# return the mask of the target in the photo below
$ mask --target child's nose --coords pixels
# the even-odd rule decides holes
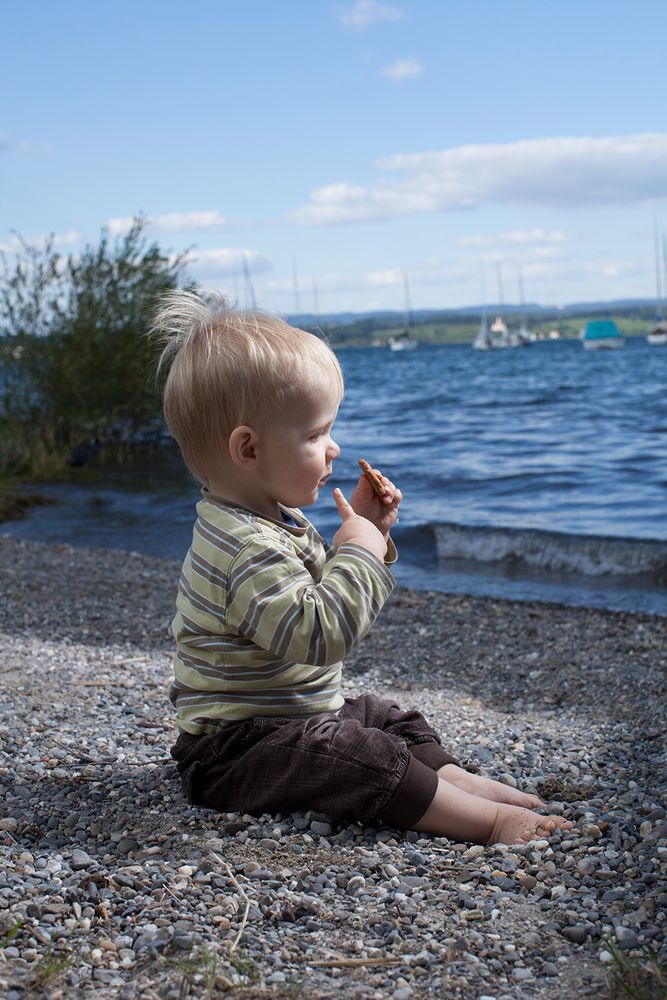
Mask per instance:
[[[336,458],[340,453],[340,448],[336,442],[331,438],[329,445],[328,452],[332,459]]]

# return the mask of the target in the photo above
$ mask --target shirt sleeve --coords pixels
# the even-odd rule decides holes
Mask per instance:
[[[317,584],[297,556],[284,550],[267,546],[264,540],[252,539],[240,550],[229,567],[227,614],[227,626],[276,656],[296,662],[316,666],[327,666],[340,662],[369,630],[395,585],[393,576],[383,563],[361,546],[350,543],[341,546],[325,565],[321,581]]]

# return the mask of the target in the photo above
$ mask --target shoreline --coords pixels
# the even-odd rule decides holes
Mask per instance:
[[[395,535],[401,555],[396,574],[399,586],[420,592],[434,592],[449,596],[462,595],[557,606],[602,609],[667,617],[667,540],[643,535],[584,534],[573,531],[498,525],[461,525],[453,521],[403,525]],[[189,546],[191,525],[180,517],[178,531],[166,537],[155,521],[140,525],[133,499],[136,493],[124,483],[100,482],[88,476],[84,482],[55,481],[17,487],[15,519],[2,521],[2,492],[0,488],[0,535],[51,545],[68,544],[75,538],[77,550],[91,544],[119,552],[137,551],[149,558],[180,558]],[[335,525],[318,523],[325,536],[335,532]],[[33,508],[47,504],[52,510],[42,515]],[[487,548],[486,558],[479,558],[480,545]]]
[[[268,990],[280,996],[423,997],[565,998],[604,995],[616,948],[625,961],[638,961],[646,944],[665,955],[667,828],[665,808],[664,735],[667,729],[667,619],[652,615],[398,589],[344,668],[346,696],[370,690],[420,708],[467,765],[550,797],[552,807],[576,819],[577,830],[522,847],[472,847],[410,833],[331,822],[314,813],[251,817],[188,807],[167,754],[176,730],[166,695],[172,649],[168,635],[179,565],[127,552],[43,545],[3,535],[0,539],[2,722],[0,773],[5,792],[0,838],[6,873],[0,877],[0,938],[22,923],[2,950],[0,988],[52,996],[155,997],[206,996],[207,981],[249,997]],[[54,972],[40,981],[48,955]]]
[[[2,533],[2,525],[6,523],[24,519],[31,508],[38,506],[52,505],[59,502],[46,495],[28,492],[21,488],[5,487],[0,481],[0,533]]]

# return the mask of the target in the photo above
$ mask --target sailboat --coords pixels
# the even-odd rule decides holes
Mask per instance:
[[[647,340],[650,345],[657,346],[667,345],[667,320],[661,319],[658,317],[655,324],[649,332],[647,336]]]
[[[407,273],[403,273],[406,310],[405,317],[406,323],[406,327],[403,332],[388,339],[388,346],[391,351],[398,352],[415,350],[418,346],[418,341],[412,336],[413,326],[413,319],[408,282]]]
[[[522,338],[521,332],[510,332],[506,324],[500,315],[497,315],[491,326],[487,328],[486,311],[484,308],[480,329],[473,343],[473,348],[477,350],[486,350],[514,348],[524,346],[530,342],[528,331],[526,331],[527,339]],[[500,263],[498,260],[497,265],[499,300],[501,307],[503,303],[502,282]]]
[[[662,300],[663,296],[662,277],[662,264],[667,262],[665,253],[664,236],[662,246],[662,262],[661,258],[661,243],[656,226],[654,237],[655,270],[656,278],[656,316],[654,325],[647,334],[647,340],[650,345],[655,346],[667,345],[667,322],[662,315]]]
[[[520,300],[521,308],[521,322],[517,332],[517,336],[524,346],[533,343],[536,339],[534,335],[527,325],[523,278],[521,270],[519,269],[518,279],[519,283]]]
[[[473,342],[473,348],[477,350],[488,350],[492,348],[491,338],[489,333],[485,306],[482,311],[482,315],[479,331]]]

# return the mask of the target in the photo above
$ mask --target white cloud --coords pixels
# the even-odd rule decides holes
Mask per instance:
[[[499,255],[485,250],[481,255],[455,259],[431,258],[412,262],[405,268],[399,265],[362,272],[331,272],[301,276],[301,291],[304,304],[308,298],[308,289],[315,283],[322,301],[328,302],[325,311],[343,311],[347,309],[392,309],[400,311],[404,306],[404,272],[408,275],[414,308],[455,308],[483,301],[496,302],[496,267]],[[567,289],[567,301],[651,294],[647,287],[647,261],[628,257],[573,257],[560,245],[526,246],[503,252],[501,260],[505,302],[518,304],[523,295],[528,302],[563,301],[563,289]],[[263,284],[263,294],[289,310],[294,310],[294,285],[290,276],[267,279]]]
[[[423,65],[416,59],[410,58],[397,61],[381,69],[380,73],[388,77],[394,82],[399,83],[411,78],[419,76],[423,73]]]
[[[435,212],[476,207],[485,203],[530,203],[559,208],[624,203],[667,197],[667,134],[639,134],[598,138],[572,137],[525,140],[503,144],[471,145],[431,152],[391,156],[377,161],[380,170],[407,175],[404,180],[383,179],[371,188],[344,182],[328,185],[313,191],[310,202],[291,212],[288,218],[300,225],[325,225],[380,220],[422,212]]]
[[[36,144],[23,140],[14,139],[6,133],[0,133],[0,152],[7,152],[14,151],[31,153],[44,153],[49,151],[47,146]]]
[[[183,213],[171,212],[154,217],[151,221],[158,228],[170,231],[178,231],[192,229],[202,229],[206,230],[228,228],[231,224],[231,220],[215,210],[195,211]]]
[[[365,284],[374,287],[391,287],[403,283],[403,274],[401,270],[397,268],[390,268],[380,271],[373,271],[366,274],[365,279]]]
[[[123,235],[130,230],[135,220],[134,217],[118,217],[107,220],[106,226],[111,236],[116,236]]]
[[[54,245],[57,247],[68,247],[77,245],[81,242],[82,234],[76,230],[71,230],[63,235],[54,235]],[[46,239],[43,237],[39,237],[40,240]]]
[[[391,5],[380,3],[375,0],[357,0],[349,7],[338,7],[338,15],[341,23],[345,28],[363,29],[381,21],[397,21],[403,19],[404,13],[399,9]]]
[[[146,218],[146,223],[154,228],[170,232],[177,232],[191,230],[218,230],[240,225],[240,220],[231,219],[214,210],[203,210],[178,213],[172,212]],[[134,221],[134,217],[110,218],[107,223],[107,227],[111,235],[122,235],[129,231]]]
[[[302,276],[301,281],[302,289],[307,290],[315,281],[319,292],[333,293],[364,292],[371,290],[390,290],[395,289],[399,291],[399,302],[403,302],[404,276],[405,272],[401,267],[395,266],[363,273],[350,273],[330,272],[310,277]],[[438,261],[429,261],[411,266],[407,272],[411,284],[438,284],[456,279],[467,273],[467,264],[445,265]],[[294,291],[293,281],[288,279],[273,279],[266,282],[266,288],[271,292],[292,296]]]
[[[395,285],[402,285],[402,271],[397,268],[389,268],[382,271],[373,271],[366,273],[353,273],[329,272],[312,277],[302,275],[300,283],[302,291],[306,292],[315,280],[319,292],[333,293],[365,291],[372,288],[376,289],[389,288]],[[268,291],[290,297],[294,296],[294,286],[293,279],[272,279],[266,282],[266,287]]]
[[[185,259],[187,263],[208,274],[227,275],[236,275],[240,273],[245,265],[252,274],[261,274],[273,269],[273,264],[268,256],[251,250],[227,248],[208,250],[194,250],[187,253]]]
[[[458,239],[458,244],[462,246],[484,246],[556,244],[565,243],[568,237],[560,230],[552,230],[548,232],[540,228],[525,230],[510,230],[494,234],[472,234]]]
[[[290,219],[300,225],[321,225],[381,220],[403,215],[434,210],[428,194],[414,189],[391,187],[372,189],[345,183],[337,183],[315,190],[311,196],[311,203],[300,207],[288,214]]]
[[[34,237],[26,238],[22,241],[19,237],[15,235],[6,243],[0,244],[0,252],[15,254],[20,253],[23,249],[25,244],[36,249],[43,249],[51,239],[54,249],[66,248],[78,245],[81,241],[83,235],[75,229],[63,234],[52,234],[48,235],[42,234]]]

